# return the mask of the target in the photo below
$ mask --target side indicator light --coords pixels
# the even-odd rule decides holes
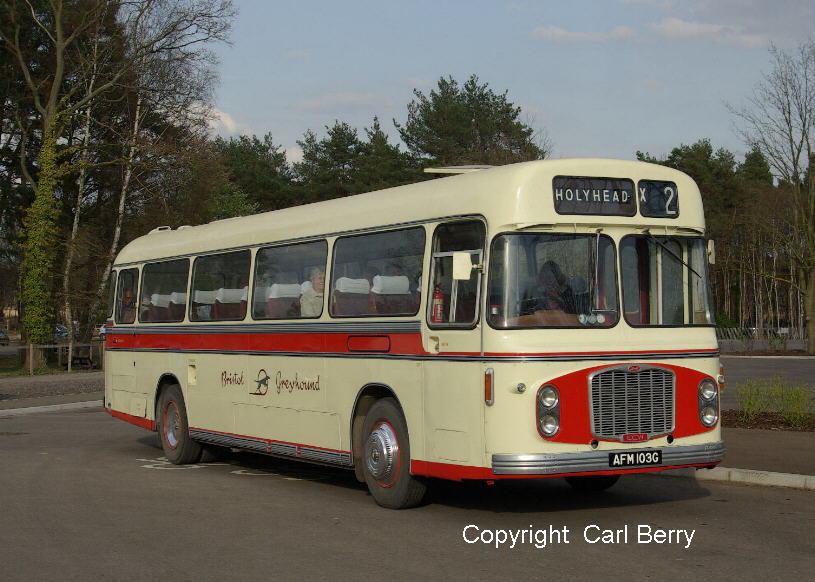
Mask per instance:
[[[494,373],[492,368],[485,369],[484,378],[484,396],[485,404],[489,406],[493,405],[494,401]]]

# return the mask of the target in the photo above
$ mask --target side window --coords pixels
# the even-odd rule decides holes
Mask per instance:
[[[195,261],[191,292],[189,317],[191,321],[211,321],[240,320],[244,319],[247,311],[249,273],[251,259],[249,250],[198,257]]]
[[[113,314],[116,301],[116,289],[117,271],[112,271],[109,278],[108,285],[108,307],[106,316],[109,320],[113,318]]]
[[[119,272],[116,296],[116,314],[115,321],[119,324],[129,324],[135,322],[136,312],[136,297],[138,286],[138,268],[123,269]]]
[[[406,229],[339,238],[335,243],[332,270],[330,313],[336,317],[369,316],[395,316],[416,315],[420,302],[421,276],[425,239],[424,227]]]
[[[186,295],[189,267],[189,259],[178,260],[146,264],[142,270],[142,290],[139,304],[140,308],[139,321],[144,322],[178,322],[183,320],[186,309]]]
[[[325,282],[325,270],[327,255],[327,241],[316,241],[299,244],[264,248],[257,251],[253,295],[252,318],[259,319],[315,318],[322,314]]]
[[[457,252],[469,253],[471,264],[482,264],[485,235],[485,227],[481,221],[462,221],[439,225],[434,234],[431,273],[431,282],[427,316],[431,327],[446,327],[450,326],[471,327],[477,320],[480,291],[480,275],[478,270],[472,269],[469,280],[454,280],[453,275],[453,254]]]

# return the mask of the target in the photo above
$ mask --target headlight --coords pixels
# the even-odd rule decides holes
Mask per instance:
[[[539,391],[538,398],[540,403],[544,408],[548,408],[550,409],[554,407],[558,404],[559,398],[556,388],[550,385],[546,385]]]
[[[546,384],[540,387],[537,394],[536,412],[537,412],[538,429],[541,435],[546,438],[551,438],[559,431],[560,413],[560,409],[559,392],[555,386]]]
[[[712,400],[717,394],[717,388],[715,383],[712,380],[706,379],[700,383],[699,388],[699,394],[702,399],[708,401]]]
[[[708,405],[703,408],[700,415],[700,419],[703,424],[708,427],[712,427],[717,422],[718,418],[718,412],[714,406]]]
[[[541,432],[544,436],[549,437],[554,436],[558,432],[559,426],[559,421],[555,416],[551,415],[547,415],[540,418],[539,424]]]
[[[706,427],[711,428],[717,423],[719,414],[719,402],[717,385],[712,379],[706,378],[699,383],[698,390],[698,409],[700,422]]]

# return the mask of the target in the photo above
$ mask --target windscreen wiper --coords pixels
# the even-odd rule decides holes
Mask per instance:
[[[702,275],[701,275],[687,263],[679,256],[672,251],[668,246],[658,240],[655,236],[651,234],[649,230],[644,231],[648,236],[650,241],[658,245],[680,263],[686,267],[694,274],[700,279],[703,279]]]

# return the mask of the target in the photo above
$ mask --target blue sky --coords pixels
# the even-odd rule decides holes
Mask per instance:
[[[286,148],[290,161],[299,159],[298,141],[309,128],[320,136],[337,119],[363,130],[376,115],[395,142],[399,138],[391,120],[404,121],[414,87],[427,93],[441,76],[451,75],[462,83],[473,73],[523,110],[522,119],[551,140],[554,157],[609,157],[631,159],[637,149],[664,156],[675,146],[708,137],[714,145],[742,154],[745,148],[726,104],[742,105],[769,66],[768,43],[790,50],[809,39],[815,16],[813,0],[701,0],[443,1],[290,1],[235,0],[239,13],[233,28],[232,46],[216,47],[221,81],[215,93],[213,130],[223,136],[272,133],[274,142]]]

